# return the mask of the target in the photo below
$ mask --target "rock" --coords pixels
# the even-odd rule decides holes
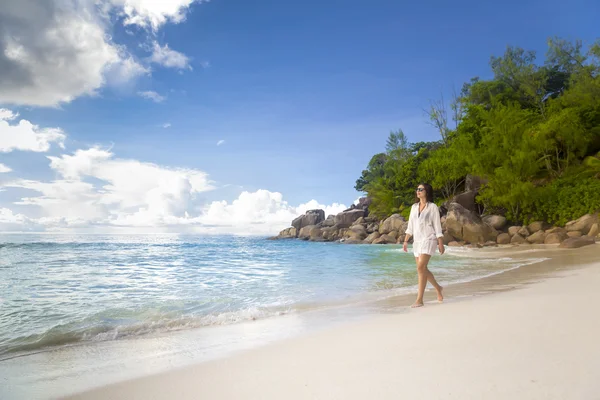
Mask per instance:
[[[400,235],[399,235],[397,239],[397,244],[402,244],[404,242],[406,235],[404,234]]]
[[[396,243],[396,239],[386,234],[383,234],[378,238],[373,241],[372,244],[394,244]]]
[[[326,241],[334,241],[339,239],[338,234],[338,228],[334,226],[335,227],[327,227],[321,228],[322,234],[323,239]]]
[[[363,217],[358,218],[356,221],[354,221],[352,225],[366,224],[365,223],[365,218]]]
[[[563,241],[568,238],[567,234],[564,232],[559,231],[557,232],[551,233],[547,233],[546,238],[545,236],[544,244],[559,244]]]
[[[598,220],[598,216],[596,215],[587,214],[574,221],[569,222],[564,226],[568,232],[575,231],[581,231],[583,235],[587,235],[594,224],[599,222]]]
[[[364,242],[370,244],[374,241],[380,237],[380,236],[379,232],[375,231],[368,235],[364,240]]]
[[[274,238],[277,239],[287,239],[296,238],[297,236],[297,232],[296,228],[292,227],[283,230]]]
[[[584,246],[591,245],[595,243],[595,239],[591,237],[585,236],[581,236],[583,237],[569,238],[567,239],[562,242],[559,247],[562,248],[579,248]]]
[[[532,244],[543,244],[545,241],[546,233],[542,230],[541,229],[526,238],[527,241]]]
[[[518,231],[522,228],[519,226],[512,226],[508,228],[508,232],[511,237],[518,233]]]
[[[508,244],[511,242],[511,238],[510,234],[506,233],[502,233],[498,235],[497,240],[496,240],[498,244]]]
[[[531,234],[541,231],[545,228],[545,223],[541,221],[537,221],[530,223],[527,227],[527,229]]]
[[[567,236],[571,238],[577,238],[583,236],[582,232],[578,231],[569,231],[568,233],[567,231]]]
[[[357,204],[352,204],[349,209],[344,210],[344,212],[354,210],[364,210],[366,215],[367,213],[368,215],[368,208],[373,200],[369,197],[363,197],[359,199]]]
[[[369,222],[366,228],[367,232],[370,233],[374,232],[379,231],[379,224],[375,222],[371,222],[370,224]]]
[[[366,214],[365,210],[359,209],[352,209],[354,210],[344,211],[339,213],[334,217],[335,225],[346,228],[351,226],[355,221],[362,217],[365,218]]]
[[[466,209],[458,203],[450,203],[448,206],[448,212],[446,222],[446,226],[449,234],[455,238],[461,240],[471,243],[484,243],[490,240],[495,240],[498,234],[496,230],[482,221],[480,217],[475,213]]]
[[[392,231],[388,233],[389,236],[394,238],[395,242],[396,241],[400,234],[398,234],[400,233],[396,231]]]
[[[484,222],[489,225],[493,228],[497,230],[501,230],[505,226],[507,221],[505,217],[504,216],[496,215],[489,215],[482,218],[483,222]]]
[[[587,236],[593,237],[598,236],[598,235],[600,232],[600,228],[598,223],[592,225],[588,233],[587,232]]]
[[[477,193],[476,191],[467,191],[455,196],[450,203],[455,203],[459,204],[467,210],[475,212],[477,208],[475,200]],[[445,206],[450,210],[449,204]]]
[[[547,234],[554,233],[565,233],[566,235],[566,229],[559,227],[553,227],[545,231]]]
[[[406,230],[408,224],[406,220],[401,215],[397,214],[393,214],[393,215],[386,219],[380,224],[379,229],[379,234],[387,234],[393,231],[396,231],[402,234],[404,234]]]
[[[524,237],[526,237],[530,235],[530,233],[527,228],[528,227],[522,226],[518,231],[517,233],[521,236]]]
[[[451,247],[459,247],[464,245],[464,242],[452,241],[448,243],[448,246]]]
[[[308,240],[310,237],[310,233],[311,229],[315,228],[317,226],[313,225],[309,225],[301,228],[299,234],[298,233],[298,238],[305,240]]]
[[[456,240],[455,239],[448,231],[443,232],[444,236],[443,237],[443,242],[446,246],[447,245],[451,242]]]
[[[349,237],[354,238],[361,241],[365,239],[368,235],[366,229],[363,225],[353,225],[348,229],[344,235],[345,237]]]
[[[482,246],[487,247],[496,247],[498,246],[497,242],[493,241],[488,241]]]
[[[312,241],[324,241],[323,237],[322,236],[322,231],[320,227],[316,226],[315,226],[310,229],[308,235],[309,235],[308,239]]]
[[[299,231],[304,227],[313,225],[317,225],[325,220],[325,214],[323,210],[318,209],[314,210],[310,210],[303,215],[298,217],[293,220],[291,225]]]
[[[322,227],[331,227],[335,225],[335,216],[333,215],[329,215],[326,219],[319,224],[316,225],[320,225]]]
[[[511,244],[523,244],[527,243],[527,241],[524,237],[517,233],[511,239]]]

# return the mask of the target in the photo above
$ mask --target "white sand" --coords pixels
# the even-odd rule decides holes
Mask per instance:
[[[82,399],[393,399],[600,399],[600,302],[597,291],[600,284],[600,263],[512,291],[503,292],[462,301],[449,301],[442,305],[430,304],[407,313],[376,316],[368,321],[276,343],[227,358],[205,363],[189,368],[108,386],[73,397]]]

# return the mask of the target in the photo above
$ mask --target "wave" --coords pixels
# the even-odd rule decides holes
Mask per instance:
[[[219,325],[224,325],[290,314],[296,310],[289,308],[264,308],[253,307],[242,310],[199,316],[182,316],[178,318],[170,318],[164,315],[158,315],[153,318],[148,318],[138,323],[116,325],[92,321],[100,319],[95,315],[84,320],[67,324],[54,326],[43,333],[19,337],[6,341],[4,345],[0,344],[0,361],[37,352],[41,350],[49,349],[67,345],[74,345],[89,342],[99,342],[117,340],[132,337]],[[102,319],[106,320],[106,313],[102,313]]]

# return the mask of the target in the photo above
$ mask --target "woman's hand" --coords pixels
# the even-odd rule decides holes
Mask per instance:
[[[403,251],[406,252],[407,252],[407,242],[405,242],[407,241],[403,242]]]
[[[443,253],[444,255],[445,249],[444,245],[442,241],[439,241],[438,244],[438,248],[439,252],[442,256]]]

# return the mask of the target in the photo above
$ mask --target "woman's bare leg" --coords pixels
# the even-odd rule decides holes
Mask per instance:
[[[424,305],[423,301],[423,297],[424,293],[427,283],[428,278],[427,269],[427,265],[429,260],[431,256],[426,254],[422,254],[416,259],[418,278],[418,291],[417,298],[415,302],[412,306],[413,308],[420,307]]]
[[[427,268],[427,280],[433,285],[436,290],[437,294],[437,298],[439,302],[443,302],[443,286],[439,285],[434,276],[432,272]]]
[[[428,281],[433,285],[436,290],[439,302],[443,301],[443,287],[437,283],[434,276],[431,272],[427,267],[431,256],[426,254],[423,254],[416,258],[418,277],[418,291],[417,298],[415,302],[412,306],[414,308],[423,306],[423,298],[425,289]]]

